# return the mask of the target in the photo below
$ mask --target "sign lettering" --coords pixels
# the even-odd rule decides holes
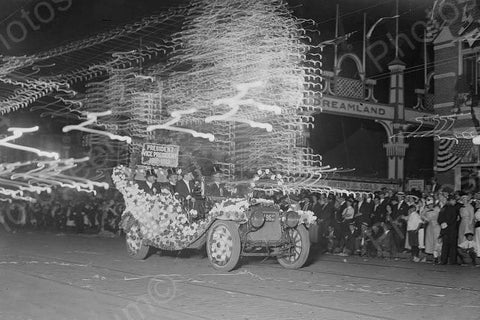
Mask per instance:
[[[338,113],[352,115],[357,115],[370,118],[383,119],[394,119],[394,110],[392,107],[376,104],[363,102],[359,102],[336,98],[324,96],[321,100],[320,104],[323,110],[327,112]]]
[[[142,158],[141,162],[143,165],[165,167],[178,167],[179,146],[175,145],[164,145],[158,144],[144,143],[142,150]]]

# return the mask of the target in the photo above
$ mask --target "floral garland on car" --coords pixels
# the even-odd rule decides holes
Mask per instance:
[[[215,204],[213,208],[210,210],[210,214],[221,220],[231,220],[235,221],[246,222],[248,218],[246,214],[247,210],[248,210],[250,205],[248,200],[239,198],[234,198],[232,199],[227,199]]]
[[[209,216],[204,220],[193,222],[188,221],[188,213],[182,207],[181,203],[169,193],[162,193],[154,195],[147,194],[143,190],[139,189],[136,183],[127,179],[127,174],[130,170],[122,165],[113,169],[112,179],[117,189],[122,193],[125,203],[125,210],[122,216],[122,228],[128,233],[132,227],[138,228],[143,238],[148,244],[164,250],[179,250],[184,249],[203,234],[214,220],[213,216]]]
[[[166,250],[181,250],[186,248],[194,241],[204,234],[212,222],[216,219],[229,220],[241,222],[247,222],[246,213],[249,207],[248,201],[244,199],[226,199],[214,206],[205,219],[194,222],[189,221],[188,216],[196,212],[186,212],[179,201],[168,192],[152,195],[146,193],[138,187],[136,183],[127,179],[127,173],[129,176],[129,169],[120,165],[113,170],[112,179],[117,189],[122,193],[125,203],[125,210],[122,216],[122,228],[128,233],[133,226],[135,230],[139,229],[140,233],[149,245]]]
[[[251,202],[242,198],[225,199],[215,204],[204,219],[192,223],[188,218],[195,212],[186,212],[179,200],[168,192],[152,195],[145,193],[134,181],[130,181],[127,176],[131,176],[129,169],[121,165],[113,170],[112,179],[117,189],[122,193],[125,203],[125,210],[122,216],[122,221],[121,225],[125,232],[138,232],[146,242],[146,244],[165,250],[181,250],[186,248],[193,242],[202,236],[216,219],[234,221],[245,223],[248,219],[247,213]],[[308,225],[314,223],[316,219],[312,211],[297,211],[300,216],[300,222]],[[252,203],[270,205],[274,201],[263,199],[255,199]]]

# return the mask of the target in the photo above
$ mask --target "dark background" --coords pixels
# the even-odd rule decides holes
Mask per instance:
[[[188,3],[187,1],[168,0],[73,0],[70,8],[65,11],[56,10],[54,19],[49,24],[42,24],[34,19],[33,9],[38,3],[47,2],[54,8],[68,5],[68,2],[56,3],[52,0],[1,0],[0,5],[0,34],[5,37],[6,26],[14,20],[25,22],[21,15],[21,8],[27,11],[34,22],[40,25],[40,30],[35,31],[29,28],[27,38],[19,43],[12,43],[9,51],[0,42],[0,55],[24,55],[46,50],[139,20],[143,17],[163,11],[170,7]],[[311,136],[312,147],[323,156],[325,164],[349,169],[356,168],[355,175],[374,177],[386,177],[386,159],[383,144],[387,139],[384,129],[373,121],[321,114],[316,116],[315,127]],[[361,58],[362,54],[363,24],[363,12],[367,12],[367,30],[381,17],[395,15],[395,0],[382,1],[364,0],[288,0],[292,10],[297,17],[316,20],[316,29],[321,32],[315,41],[323,41],[334,38],[336,3],[340,5],[340,35],[354,31],[359,31],[346,42],[339,46],[339,53],[353,52]],[[415,88],[423,88],[423,46],[411,36],[412,31],[411,27],[416,21],[425,20],[426,10],[432,6],[433,0],[400,0],[400,28],[414,44],[413,50],[406,42],[399,42],[404,54],[401,58],[407,65],[405,77],[406,107],[412,107],[416,102]],[[394,58],[394,47],[387,37],[387,33],[395,35],[395,21],[390,19],[377,26],[370,43],[380,40],[388,44],[389,54],[380,61],[381,69],[376,68],[371,60],[367,59],[367,76],[377,80],[375,95],[382,103],[388,102],[389,76],[387,66]],[[418,176],[427,173],[433,162],[433,141],[413,140],[407,154],[407,175]],[[40,113],[26,109],[9,115],[15,125],[41,124],[43,132],[57,132],[66,122],[61,119],[40,119]],[[324,52],[323,69],[331,71],[333,66],[333,46],[327,46]],[[345,64],[344,74],[354,77],[358,75],[353,64]],[[429,49],[430,62],[433,52]]]

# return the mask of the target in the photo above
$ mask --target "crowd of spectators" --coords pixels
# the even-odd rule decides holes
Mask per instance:
[[[475,264],[480,261],[480,193],[475,194],[437,190],[429,193],[412,192],[407,194],[386,189],[371,193],[341,194],[322,194],[305,192],[298,197],[300,209],[313,211],[318,223],[309,229],[311,238],[323,252],[345,256],[357,254],[362,256],[391,258],[396,259],[408,252],[414,262],[423,262],[430,261],[441,264]],[[70,195],[63,189],[58,189],[46,197],[40,193],[36,202],[30,203],[20,201],[0,202],[0,222],[9,233],[18,228],[26,228],[64,232],[87,233],[109,232],[113,234],[121,234],[120,226],[121,216],[125,208],[122,195],[114,189],[95,194]],[[153,194],[166,188],[181,199],[190,201],[203,198],[203,189],[208,196],[221,196],[227,193],[219,175],[214,174],[212,183],[203,188],[203,180],[194,178],[189,172],[180,178],[170,173],[167,183],[162,184],[156,183],[156,174],[147,172],[147,181],[138,183],[141,190]],[[196,201],[195,206],[202,201]]]
[[[27,202],[14,200],[10,202],[0,202],[0,223],[7,232],[14,232],[19,229],[32,230],[41,230],[57,232],[86,233],[94,233],[105,232],[113,234],[119,234],[120,230],[119,226],[122,212],[124,211],[124,205],[122,195],[115,190],[99,191],[95,194],[89,193],[81,193],[71,192],[62,188],[57,188],[49,194],[43,193],[37,196],[34,202]]]
[[[396,192],[384,189],[373,193],[360,193],[353,195],[315,194],[304,194],[300,203],[301,209],[313,211],[317,218],[317,225],[310,229],[311,237],[323,252],[345,256],[354,254],[397,259],[403,254],[410,253],[413,262],[425,262],[430,261],[440,264],[473,264],[480,260],[480,194],[472,194],[457,192],[410,193]]]

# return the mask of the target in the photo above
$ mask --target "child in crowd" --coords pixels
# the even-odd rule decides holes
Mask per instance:
[[[367,255],[371,257],[383,257],[383,248],[382,248],[385,237],[384,238],[385,231],[381,223],[375,223],[371,228],[371,230],[367,230],[367,234],[368,238],[366,249],[367,249]]]
[[[334,253],[335,248],[337,248],[338,244],[338,240],[336,239],[335,230],[333,226],[328,226],[328,233],[327,238],[328,242],[327,247],[327,251],[330,253]]]
[[[350,222],[348,226],[348,229],[345,235],[345,240],[344,238],[345,243],[343,251],[342,256],[348,256],[352,254],[356,251],[356,242],[358,235],[357,229],[354,222]]]
[[[411,249],[412,257],[414,262],[420,262],[419,253],[419,230],[423,222],[420,216],[417,211],[416,205],[410,205],[408,210],[409,214],[407,222],[407,227],[408,239]]]
[[[464,264],[468,264],[466,263],[470,262],[474,265],[476,265],[476,258],[478,251],[477,245],[475,241],[474,240],[474,234],[472,233],[466,233],[465,236],[466,240],[460,244],[458,246],[458,253],[463,263]]]
[[[356,246],[357,250],[356,252],[362,256],[367,256],[368,254],[368,245],[371,240],[370,241],[371,236],[371,232],[369,232],[368,223],[366,222],[362,222],[360,232],[358,237],[357,238],[357,244]]]

